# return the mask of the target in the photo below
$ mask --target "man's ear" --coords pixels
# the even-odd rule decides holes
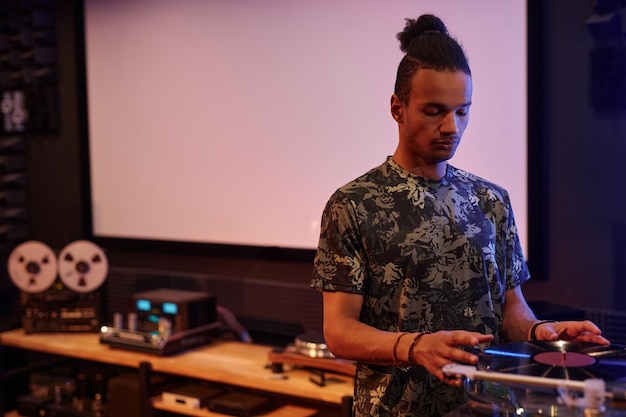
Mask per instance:
[[[404,108],[403,104],[395,93],[391,96],[390,105],[390,109],[393,119],[397,122],[402,122],[403,116],[403,112]]]

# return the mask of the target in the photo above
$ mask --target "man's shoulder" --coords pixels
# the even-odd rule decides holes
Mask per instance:
[[[342,193],[351,194],[367,189],[377,188],[384,183],[389,175],[388,163],[384,162],[350,181],[338,188],[337,192]]]
[[[490,180],[465,170],[449,165],[449,177],[452,179],[476,188],[489,190],[502,195],[508,195],[506,188]]]

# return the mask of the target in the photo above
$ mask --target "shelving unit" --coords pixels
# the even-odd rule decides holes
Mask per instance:
[[[180,414],[197,417],[224,417],[224,414],[217,413],[209,411],[206,409],[192,410],[178,406],[170,405],[162,403],[158,397],[153,400],[153,407],[157,409]],[[287,405],[275,410],[263,414],[264,417],[312,417],[317,415],[317,410],[309,408]]]
[[[278,400],[279,407],[263,415],[270,417],[349,416],[350,411],[346,406],[354,392],[352,376],[333,374],[331,382],[322,387],[310,381],[310,370],[299,368],[288,369],[278,378],[269,365],[269,356],[273,347],[227,340],[216,340],[210,344],[171,356],[161,356],[129,350],[112,348],[99,342],[99,336],[95,334],[54,334],[38,333],[26,334],[22,328],[0,333],[0,348],[8,347],[44,353],[76,360],[81,360],[126,367],[142,372],[147,367],[149,372],[217,383],[226,387],[244,390],[269,396]],[[188,408],[164,404],[158,396],[147,400],[154,410],[161,410],[184,415],[204,417],[222,417],[225,415],[211,412],[207,409],[193,410]]]

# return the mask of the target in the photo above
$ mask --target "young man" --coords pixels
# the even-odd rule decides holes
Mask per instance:
[[[328,202],[322,217],[322,228],[311,286],[323,291],[325,342],[336,356],[357,361],[354,406],[354,416],[442,416],[463,402],[460,380],[447,379],[442,370],[444,365],[455,362],[474,364],[478,358],[463,348],[511,341],[564,339],[608,343],[592,322],[539,322],[528,307],[520,287],[530,277],[519,241],[508,193],[501,187],[447,164],[454,154],[468,123],[472,97],[471,72],[462,48],[448,33],[442,21],[433,15],[424,15],[416,20],[409,20],[398,38],[405,55],[400,64],[390,110],[398,124],[399,142],[394,154],[382,164],[337,190]]]

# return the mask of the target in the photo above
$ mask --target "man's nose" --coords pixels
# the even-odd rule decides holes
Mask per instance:
[[[443,133],[452,134],[457,134],[459,127],[459,120],[454,112],[449,112],[444,118],[442,123],[441,130]]]

